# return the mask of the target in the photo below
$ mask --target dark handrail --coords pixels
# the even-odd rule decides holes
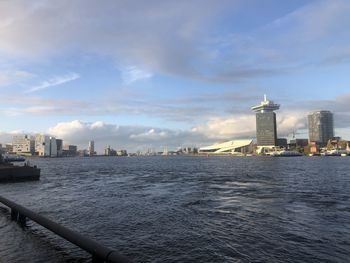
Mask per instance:
[[[0,196],[0,202],[11,208],[11,218],[25,225],[26,216],[27,217],[56,234],[81,248],[91,254],[94,262],[128,263],[132,262],[130,260],[119,254],[115,251],[111,249],[101,245],[95,241],[85,237],[80,234],[54,222],[49,219],[34,212],[12,201]]]

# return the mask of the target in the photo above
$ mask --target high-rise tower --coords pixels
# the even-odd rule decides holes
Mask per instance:
[[[94,145],[94,141],[89,141],[88,151],[88,155],[91,156],[93,156],[95,154]]]
[[[321,110],[323,111],[318,111],[310,113],[308,116],[309,138],[310,143],[311,142],[315,142],[319,143],[323,146],[327,144],[328,140],[334,137],[333,115],[330,111],[329,111]]]
[[[257,146],[276,146],[277,142],[277,134],[276,115],[274,111],[279,109],[280,105],[276,104],[272,101],[267,100],[266,95],[264,95],[264,99],[260,105],[254,106],[251,108],[256,114],[256,128]]]

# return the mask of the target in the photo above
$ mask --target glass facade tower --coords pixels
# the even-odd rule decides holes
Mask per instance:
[[[328,140],[333,138],[334,136],[334,132],[333,115],[330,111],[326,111],[322,110],[323,111],[318,111],[310,113],[308,116],[309,139],[310,142],[316,142],[322,145],[323,146],[327,144]]]

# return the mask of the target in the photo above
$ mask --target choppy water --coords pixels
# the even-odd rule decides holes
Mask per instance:
[[[350,158],[304,157],[289,158],[189,157],[147,157],[117,158],[98,157],[90,158],[35,159],[30,162],[42,168],[41,181],[0,185],[0,194],[110,247],[138,262],[349,262],[350,256]],[[0,262],[89,262],[89,255],[32,222],[25,232],[9,219],[8,209],[0,208]]]

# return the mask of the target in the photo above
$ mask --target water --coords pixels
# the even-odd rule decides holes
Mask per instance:
[[[0,194],[116,250],[137,262],[350,262],[350,158],[304,157],[287,158],[191,157],[97,157],[89,158],[34,159],[32,163],[42,168],[42,176],[39,182],[0,184]],[[89,255],[32,222],[25,232],[9,219],[8,209],[0,208],[0,262],[89,262]]]

